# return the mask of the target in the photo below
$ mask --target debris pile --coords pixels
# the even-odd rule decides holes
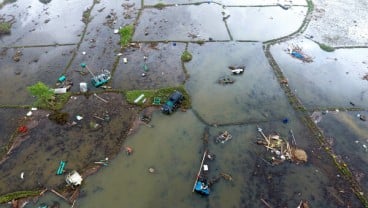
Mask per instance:
[[[308,158],[306,152],[302,149],[290,145],[289,142],[282,138],[277,134],[271,134],[267,137],[266,137],[261,128],[258,127],[258,131],[262,136],[263,138],[257,140],[257,144],[265,146],[267,150],[268,150],[274,155],[272,158],[272,164],[279,164],[287,160],[298,163],[303,162],[307,162]]]
[[[306,62],[308,63],[313,62],[313,61],[312,57],[309,56],[305,54],[300,46],[292,44],[292,45],[288,47],[288,52],[291,56],[295,58],[304,61],[302,62]]]
[[[233,139],[232,138],[232,135],[227,131],[223,131],[225,132],[221,132],[215,139],[215,143],[223,143],[223,144],[229,140]]]

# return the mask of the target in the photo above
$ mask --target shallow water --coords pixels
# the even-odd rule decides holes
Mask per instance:
[[[71,128],[54,124],[44,118],[22,147],[14,151],[12,158],[0,167],[10,171],[2,171],[1,192],[27,189],[40,188],[45,184],[55,187],[64,183],[64,176],[54,176],[59,160],[68,160],[68,170],[83,170],[85,166],[110,154],[114,156],[122,145],[134,147],[133,155],[120,154],[98,173],[84,180],[77,203],[79,207],[263,207],[262,199],[277,207],[296,207],[301,200],[307,200],[311,207],[340,207],[342,199],[352,207],[360,207],[359,203],[339,174],[331,161],[290,105],[263,53],[262,44],[258,42],[250,43],[229,41],[231,34],[235,40],[265,40],[289,34],[295,30],[301,23],[307,7],[295,7],[287,11],[275,6],[276,1],[246,1],[250,5],[266,4],[273,7],[254,7],[228,8],[231,13],[227,30],[221,14],[223,2],[205,3],[198,5],[172,5],[162,10],[151,8],[143,8],[134,36],[134,41],[172,41],[158,44],[142,43],[140,47],[124,51],[122,57],[128,57],[127,65],[117,58],[119,37],[112,31],[121,25],[130,24],[137,16],[141,1],[135,1],[130,18],[122,19],[126,11],[119,13],[115,25],[105,25],[107,16],[113,11],[122,11],[120,3],[104,2],[97,4],[92,12],[92,21],[86,29],[86,35],[80,43],[80,48],[67,73],[76,83],[90,79],[89,75],[84,77],[77,73],[81,62],[87,62],[95,71],[103,68],[112,69],[117,60],[117,66],[110,84],[115,88],[123,90],[136,89],[151,89],[182,84],[188,72],[189,78],[185,84],[192,102],[192,108],[185,112],[179,111],[170,116],[155,112],[151,122],[152,128],[142,125],[139,131],[122,144],[125,134],[124,129],[137,113],[137,109],[126,105],[122,94],[98,94],[111,102],[107,105],[94,97],[74,96],[64,110],[69,113],[73,121],[76,115],[82,115],[84,119]],[[364,93],[358,86],[362,84],[364,49],[356,49],[340,55],[340,50],[328,54],[321,51],[316,44],[303,40],[303,48],[315,57],[315,63],[305,65],[287,55],[284,50],[285,44],[275,45],[270,49],[280,65],[292,88],[298,88],[295,92],[308,108],[324,106],[347,106],[349,102],[339,96],[339,84],[352,85],[357,92],[349,97],[358,106],[366,107]],[[19,21],[14,26],[14,33],[1,39],[5,44],[16,45],[50,44],[73,42],[72,46],[58,47],[50,52],[54,56],[40,55],[42,61],[33,61],[48,48],[38,48],[24,49],[24,56],[19,63],[13,64],[11,57],[17,49],[9,49],[2,72],[8,81],[3,89],[9,89],[13,80],[23,82],[19,89],[10,88],[2,102],[6,104],[31,104],[30,96],[26,96],[25,87],[40,77],[42,81],[53,84],[67,64],[84,28],[81,22],[67,26],[57,21],[68,14],[55,12],[56,17],[50,21],[70,32],[64,37],[47,38],[39,33],[45,28],[53,35],[55,26],[44,26],[34,22],[41,7],[45,11],[58,5],[53,1],[46,6],[32,0],[32,13],[20,14],[24,21],[25,30],[20,30]],[[272,155],[254,142],[260,137],[256,127],[261,126],[267,135],[277,131],[284,139],[291,140],[289,132],[292,128],[296,138],[297,146],[307,151],[309,161],[305,164],[284,163],[278,166],[271,166],[267,161]],[[326,117],[327,122],[322,119],[321,125],[328,136],[341,133],[340,123],[359,131],[355,136],[359,142],[354,144],[339,135],[334,150],[352,164],[357,173],[368,171],[358,166],[366,163],[365,152],[361,149],[365,143],[365,126],[353,125],[348,115],[341,118]],[[233,181],[221,180],[211,187],[213,193],[206,199],[191,192],[203,152],[206,147],[216,155],[216,160],[209,163],[211,177],[217,177],[221,172],[232,175]],[[60,8],[63,12],[70,9],[72,21],[80,20],[85,9],[92,5],[92,1],[67,5],[66,0]],[[242,22],[246,26],[252,22],[254,34],[233,26],[233,21],[248,16],[243,11],[249,12],[262,24],[256,25],[249,18]],[[61,207],[70,207],[49,192],[36,205],[30,204],[26,207],[33,207],[46,202],[49,206],[55,201],[60,202]],[[214,138],[223,130],[228,130],[233,136],[232,140],[224,144],[214,144]],[[231,76],[228,66],[234,65],[246,65],[246,70],[241,76]],[[23,1],[19,4],[11,4],[1,11],[15,11],[18,6],[21,13],[28,9],[28,2]],[[234,84],[224,86],[217,83],[218,78],[226,74],[236,79]],[[179,56],[186,48],[194,58],[182,67]],[[175,41],[187,41],[208,40],[209,36],[221,42],[207,42],[202,45]],[[343,69],[350,64],[359,70],[348,69],[353,78],[345,80]],[[145,55],[150,71],[147,76],[141,76]],[[360,149],[356,156],[350,158],[343,155],[354,151],[357,145]],[[91,128],[91,122],[99,122],[103,127],[97,131]],[[275,22],[280,23],[282,29],[263,32],[265,28],[278,26]],[[331,76],[334,68],[340,69],[335,79],[324,82]],[[3,121],[10,117],[11,111],[5,111],[0,114]],[[325,88],[317,82],[307,82],[312,78],[331,85]],[[16,128],[17,122],[13,121],[8,125],[1,125],[0,128]],[[108,112],[110,120],[100,121],[95,116],[103,116]],[[243,5],[244,1],[234,1],[225,4]],[[153,175],[147,171],[151,166],[157,170]],[[203,141],[204,133],[208,133],[208,144]],[[24,182],[20,178],[20,172],[25,172]],[[18,97],[11,96],[18,91],[23,92]],[[56,58],[59,53],[66,54],[64,58]],[[292,18],[292,24],[281,23]],[[26,32],[31,28],[35,25],[34,33]],[[342,91],[345,97],[351,95],[347,91]],[[71,91],[79,91],[76,84]],[[59,70],[50,72],[56,65]],[[295,1],[305,6],[305,1]],[[294,68],[304,68],[296,73]],[[29,63],[31,71],[25,71]],[[330,70],[319,70],[325,66]],[[339,61],[334,63],[335,54]],[[358,94],[364,94],[360,101]],[[361,54],[354,58],[357,51]]]
[[[339,49],[333,52],[326,52],[320,49],[316,43],[307,39],[297,39],[289,42],[276,45],[271,48],[272,53],[286,77],[288,78],[290,87],[303,103],[308,108],[326,107],[330,106],[335,107],[353,107],[350,102],[354,103],[356,107],[362,107],[366,109],[368,96],[367,91],[368,89],[366,85],[368,81],[362,78],[366,75],[367,67],[366,58],[368,53],[368,49]],[[301,47],[304,53],[313,58],[313,63],[305,63],[292,57],[287,51],[288,47],[293,45],[297,45]]]
[[[36,45],[49,45],[71,43],[75,43],[79,41],[80,37],[79,37],[84,27],[84,23],[81,21],[83,12],[92,4],[92,1],[79,1],[75,0],[61,1],[52,1],[46,5],[36,0],[19,0],[12,4],[9,4],[0,10],[0,14],[9,15],[13,15],[16,17],[16,21],[12,27],[11,35],[5,35],[0,38],[0,46],[13,46]]]

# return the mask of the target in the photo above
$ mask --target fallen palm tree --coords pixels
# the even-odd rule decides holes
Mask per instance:
[[[296,163],[307,162],[308,157],[306,153],[303,149],[297,148],[295,143],[294,141],[294,145],[290,145],[290,143],[284,139],[282,138],[277,134],[270,134],[268,137],[264,134],[262,129],[258,127],[258,131],[262,135],[262,139],[258,139],[256,143],[260,145],[262,145],[273,154],[276,155],[272,157],[272,160],[273,164],[277,164],[281,163],[286,160],[289,160]]]

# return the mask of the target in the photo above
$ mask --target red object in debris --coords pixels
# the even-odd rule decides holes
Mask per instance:
[[[26,133],[28,130],[29,129],[25,126],[23,125],[19,127],[18,130],[19,133]]]
[[[133,153],[133,149],[130,147],[125,147],[125,152],[126,150],[127,155],[129,155]]]

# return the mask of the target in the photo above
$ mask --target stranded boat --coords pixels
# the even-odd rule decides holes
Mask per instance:
[[[208,178],[207,174],[208,170],[207,160],[211,158],[210,154],[209,156],[207,149],[204,153],[199,170],[196,176],[196,179],[193,188],[192,192],[196,191],[195,192],[202,195],[207,196],[210,194],[210,190],[209,185],[207,178]]]

